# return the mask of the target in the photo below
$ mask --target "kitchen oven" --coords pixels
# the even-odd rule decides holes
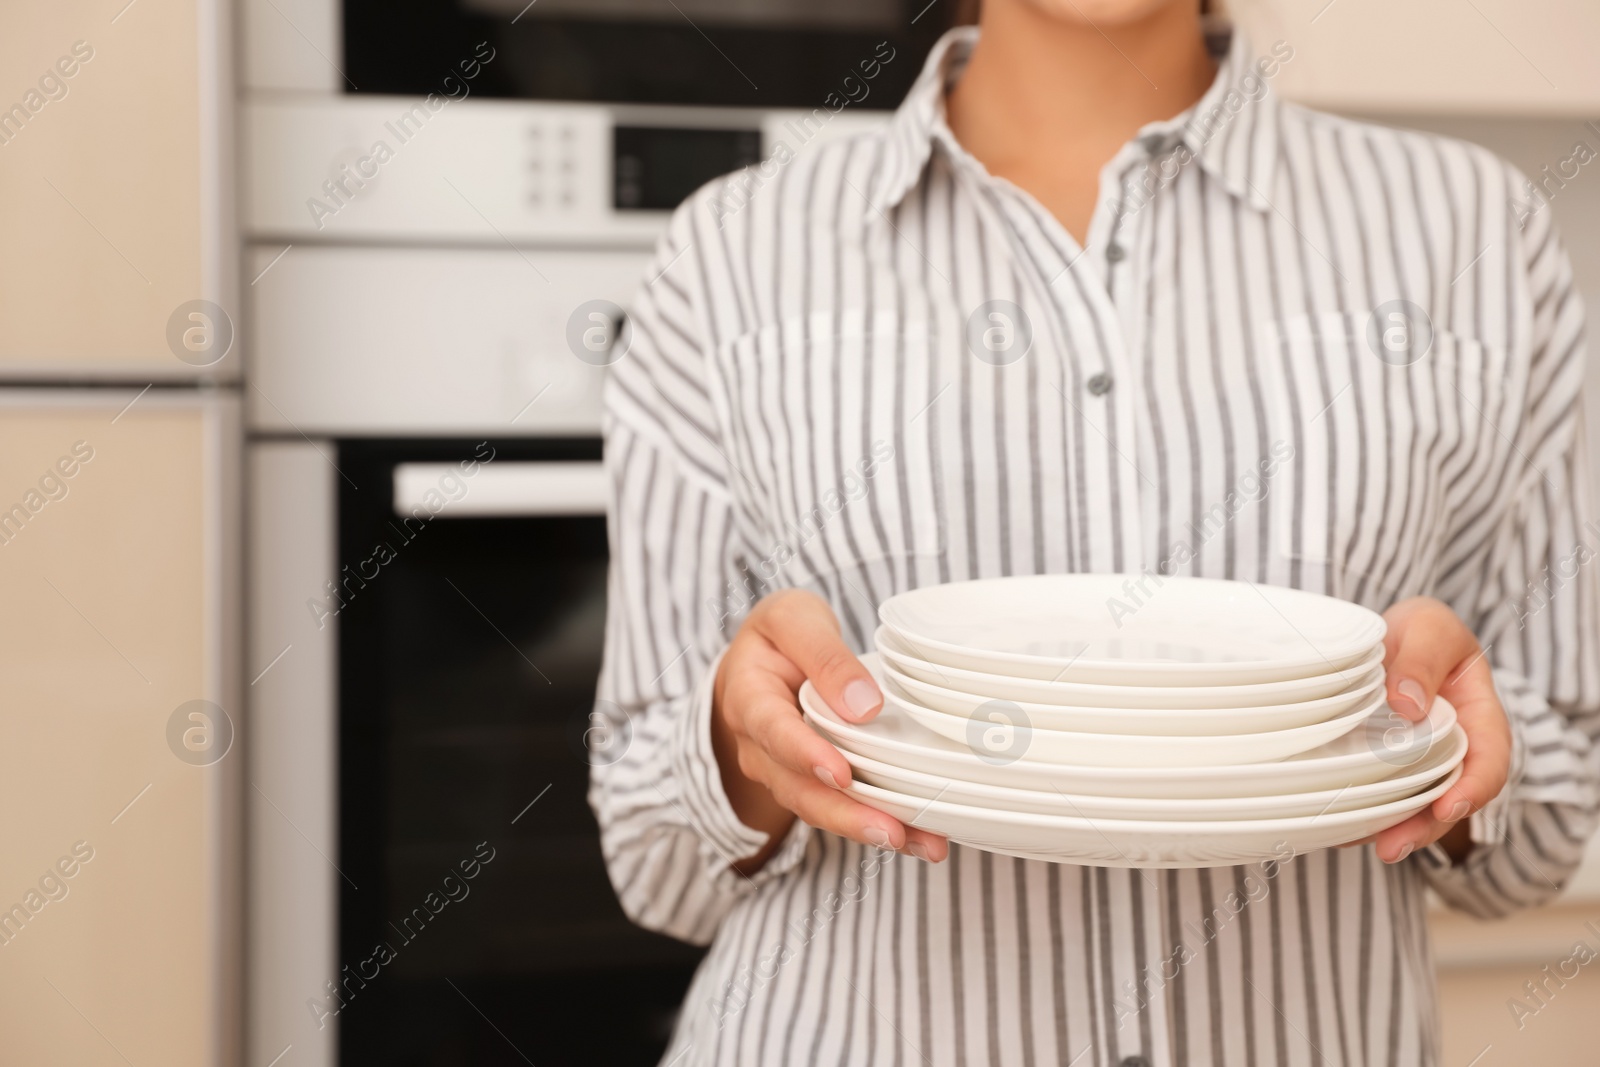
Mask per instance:
[[[327,856],[338,894],[334,963],[320,988],[303,990],[301,1010],[317,1029],[337,1026],[339,1062],[349,1064],[519,1064],[646,1063],[658,1056],[699,952],[629,924],[610,891],[585,796],[589,757],[585,746],[603,637],[606,553],[603,477],[594,438],[347,439],[336,444],[333,496],[338,517],[332,586],[304,589],[305,636],[337,626],[333,787],[338,839]]]
[[[602,644],[606,550],[598,410],[608,356],[570,341],[598,322],[615,330],[670,209],[698,184],[741,164],[776,159],[884,121],[950,19],[951,0],[537,0],[242,0],[243,323],[248,428],[248,718],[240,731],[248,759],[247,1062],[251,1067],[656,1062],[698,951],[628,925],[609,888],[586,795],[584,741]]]
[[[252,704],[247,726],[251,797],[251,1062],[268,1063],[292,1048],[298,1062],[383,1065],[651,1063],[659,1056],[699,951],[631,925],[611,894],[586,796],[592,709],[605,620],[605,482],[593,436],[290,439],[261,436],[251,447]]]

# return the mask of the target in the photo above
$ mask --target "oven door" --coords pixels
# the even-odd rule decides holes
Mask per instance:
[[[340,658],[340,943],[342,958],[367,984],[346,989],[340,1019],[340,1065],[650,1064],[659,1059],[699,952],[631,925],[619,908],[604,870],[597,827],[586,801],[589,768],[583,741],[593,704],[604,636],[607,546],[598,440],[341,444],[340,575]]]
[[[675,0],[406,0],[342,0],[345,88],[357,92],[459,95],[464,86],[475,94],[543,100],[810,109],[828,106],[830,95],[867,108],[893,108],[902,99],[934,41],[950,25],[955,0]]]

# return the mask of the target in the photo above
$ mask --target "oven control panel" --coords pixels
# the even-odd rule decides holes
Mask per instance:
[[[248,99],[240,109],[245,170],[243,218],[247,238],[264,242],[375,243],[448,243],[489,246],[652,247],[671,209],[693,190],[718,175],[767,160],[786,141],[785,157],[886,122],[883,114],[841,112],[822,124],[810,113],[702,108],[661,108],[487,100],[364,96]]]
[[[258,432],[344,436],[596,435],[603,382],[613,352],[589,349],[596,322],[626,336],[619,327],[672,207],[710,178],[772,155],[782,140],[795,152],[882,121],[880,116],[837,115],[821,133],[805,125],[805,114],[467,100],[430,105],[419,97],[358,97],[248,100],[241,108],[245,159],[244,270],[251,305],[241,327],[249,362],[249,425]]]
[[[578,179],[580,164],[579,140],[576,128],[569,122],[532,121],[527,126],[526,147],[527,207],[536,212],[561,212],[575,210],[578,202]]]
[[[244,104],[243,134],[246,163],[245,227],[251,237],[338,243],[447,241],[501,247],[545,243],[651,246],[665,219],[661,213],[617,213],[610,200],[612,121],[608,109],[584,105],[527,105],[485,101],[422,100],[408,97],[363,97],[316,100],[263,100]]]

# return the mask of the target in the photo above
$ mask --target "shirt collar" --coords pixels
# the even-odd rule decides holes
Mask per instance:
[[[1181,141],[1203,167],[1234,195],[1262,212],[1271,209],[1268,197],[1276,173],[1282,105],[1268,83],[1286,57],[1258,58],[1243,34],[1229,30],[1207,39],[1219,56],[1217,77],[1198,103],[1173,119],[1147,124],[1137,138],[1151,148],[1170,149]],[[893,210],[915,186],[929,161],[936,139],[955,143],[945,124],[945,94],[960,76],[979,36],[976,26],[952,28],[936,43],[917,79],[887,128],[884,153],[869,199],[868,216]]]

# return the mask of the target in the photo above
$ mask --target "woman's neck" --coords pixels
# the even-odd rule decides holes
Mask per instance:
[[[1168,3],[1141,20],[1100,26],[1043,13],[1027,0],[985,0],[980,36],[966,69],[947,99],[949,124],[960,143],[992,173],[1013,181],[1036,197],[1082,240],[1097,196],[1099,170],[1144,124],[1173,117],[1196,102],[1215,78],[1215,64],[1206,50],[1196,5],[1185,0]]]

